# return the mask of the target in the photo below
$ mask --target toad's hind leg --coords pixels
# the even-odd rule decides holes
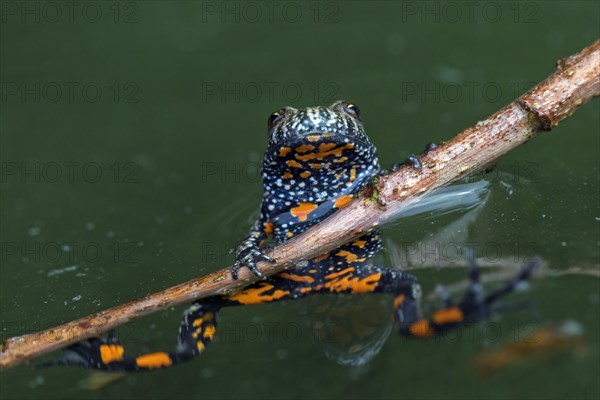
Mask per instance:
[[[130,356],[126,352],[124,347],[116,337],[114,331],[110,332],[106,339],[98,338],[92,338],[86,341],[79,342],[66,348],[62,357],[55,361],[40,365],[40,367],[57,366],[78,366],[86,368],[108,371],[136,371],[163,368],[189,360],[199,355],[211,341],[215,333],[217,320],[217,313],[220,307],[219,298],[212,298],[202,301],[197,301],[186,311],[180,326],[177,345],[173,352],[154,352]]]
[[[479,270],[475,264],[473,257],[471,256],[468,274],[469,278],[469,285],[460,301],[456,303],[452,300],[449,294],[441,284],[437,290],[444,302],[442,307],[434,311],[428,319],[421,318],[419,313],[410,313],[407,318],[402,318],[405,300],[413,301],[409,298],[405,298],[401,295],[396,297],[395,303],[398,325],[401,334],[408,336],[421,337],[431,337],[451,329],[470,323],[483,321],[489,318],[492,314],[517,308],[514,303],[504,304],[499,304],[498,300],[526,285],[538,263],[537,258],[532,259],[526,263],[516,275],[502,287],[485,296]],[[408,306],[418,311],[418,307]]]
[[[467,323],[482,321],[490,317],[493,313],[511,309],[505,305],[498,304],[499,299],[513,292],[529,280],[538,261],[532,260],[524,265],[514,278],[508,282],[501,288],[485,296],[480,278],[478,269],[472,260],[469,272],[470,284],[461,300],[456,304],[450,299],[449,295],[444,297],[444,305],[433,312],[429,318],[422,317],[420,304],[421,292],[420,286],[414,277],[400,271],[360,264],[342,267],[330,272],[324,276],[322,282],[315,285],[316,292],[323,293],[341,293],[354,294],[377,293],[388,293],[393,295],[393,320],[400,334],[407,336],[422,337],[434,336],[447,330],[459,327]]]

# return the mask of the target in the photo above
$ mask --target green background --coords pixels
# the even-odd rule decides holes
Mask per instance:
[[[299,107],[345,99],[358,103],[384,166],[420,151],[427,142],[445,140],[500,108],[553,70],[555,61],[587,46],[600,35],[600,3],[592,1],[512,2],[403,2],[381,1],[253,3],[236,2],[160,1],[121,2],[99,1],[67,6],[61,2],[3,2],[1,37],[1,201],[0,334],[3,339],[65,322],[221,268],[233,260],[230,252],[252,222],[262,194],[257,168],[266,144],[266,117],[284,104]],[[311,302],[292,302],[227,310],[220,317],[227,329],[200,359],[172,369],[131,375],[96,392],[80,388],[90,372],[74,368],[37,370],[26,364],[0,373],[1,398],[596,398],[600,397],[598,336],[599,280],[590,276],[568,276],[537,281],[525,296],[534,300],[533,310],[505,315],[495,321],[503,335],[497,341],[463,335],[459,341],[411,342],[392,336],[366,367],[344,367],[327,358],[305,322],[313,307]],[[490,200],[470,228],[468,240],[483,257],[487,251],[517,262],[537,252],[555,269],[599,264],[599,100],[585,106],[558,127],[505,156],[491,178]],[[507,343],[531,323],[537,326],[570,319],[580,322],[589,342],[585,353],[562,352],[527,359],[484,380],[470,364],[475,353]],[[127,346],[140,350],[168,349],[173,345],[183,306],[123,327],[119,332]],[[386,236],[401,247],[444,227],[443,218],[390,226]],[[461,280],[464,271],[432,269],[416,271],[426,293],[437,283]]]

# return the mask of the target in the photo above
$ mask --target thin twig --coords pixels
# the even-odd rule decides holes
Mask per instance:
[[[422,160],[423,167],[420,171],[407,166],[383,178],[334,215],[298,236],[275,247],[269,253],[278,260],[274,265],[262,262],[257,265],[265,275],[271,275],[291,265],[324,253],[391,219],[407,206],[416,202],[424,195],[453,181],[487,164],[535,136],[538,132],[550,130],[593,97],[600,95],[600,39],[579,53],[559,61],[555,72],[527,93],[486,119],[479,122],[427,154]],[[232,280],[229,267],[144,297],[50,329],[5,340],[0,356],[0,368],[7,368],[109,330],[143,316],[183,303],[200,298],[234,292],[257,279],[246,269],[241,270],[239,281]]]

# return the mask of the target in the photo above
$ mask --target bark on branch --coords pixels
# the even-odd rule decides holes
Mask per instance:
[[[270,255],[279,260],[274,265],[262,262],[257,265],[265,275],[271,275],[282,270],[288,265],[322,254],[391,219],[408,205],[418,201],[423,196],[494,160],[543,131],[552,129],[590,99],[600,95],[600,39],[577,54],[558,61],[556,71],[545,80],[505,107],[441,145],[422,159],[423,169],[417,170],[407,166],[385,177],[331,217],[296,237],[272,249]],[[241,270],[239,281],[232,281],[229,267],[144,297],[47,330],[8,339],[2,346],[0,357],[0,369],[7,368],[109,330],[133,320],[175,305],[214,295],[235,292],[257,279],[246,269]]]

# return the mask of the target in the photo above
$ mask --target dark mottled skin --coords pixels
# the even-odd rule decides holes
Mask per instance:
[[[337,102],[329,107],[311,107],[299,110],[288,107],[273,114],[269,121],[269,144],[263,159],[262,173],[264,189],[260,215],[246,240],[239,245],[236,252],[237,260],[232,272],[236,277],[237,269],[245,265],[260,275],[253,265],[256,260],[265,258],[259,250],[259,243],[271,235],[275,242],[282,242],[312,226],[331,214],[372,177],[379,173],[380,169],[375,147],[366,135],[356,106],[341,102]],[[380,245],[377,236],[366,235],[359,240],[368,242],[361,249],[349,244],[340,249],[358,253],[361,258],[368,257],[378,250]]]
[[[389,293],[395,298],[392,316],[399,333],[406,336],[429,337],[467,322],[485,319],[493,310],[492,303],[498,298],[512,291],[518,283],[528,278],[535,263],[530,263],[505,287],[487,296],[483,296],[477,269],[473,265],[469,272],[471,284],[461,301],[455,305],[448,296],[443,306],[426,319],[421,316],[419,304],[421,290],[415,278],[403,272],[371,265],[371,258],[381,247],[380,232],[372,231],[334,250],[275,275],[257,282],[232,295],[197,300],[186,312],[180,327],[177,348],[170,352],[159,352],[129,356],[112,332],[106,339],[95,338],[69,347],[62,358],[50,365],[74,365],[103,370],[143,370],[164,367],[193,358],[203,351],[215,334],[218,313],[221,307],[244,304],[257,304],[302,297],[318,293],[343,293],[348,294]],[[374,146],[366,135],[358,108],[350,103],[338,101],[327,107],[312,107],[301,109],[286,107],[272,114],[268,122],[269,142],[263,161],[263,176],[264,191],[259,218],[251,229],[246,239],[238,246],[232,274],[235,278],[240,267],[247,267],[260,276],[254,264],[259,260],[273,261],[260,250],[264,241],[282,242],[307,229],[346,205],[353,195],[373,177],[382,173]],[[414,168],[420,168],[419,158],[411,155],[407,161]],[[428,145],[428,150],[436,146]]]

